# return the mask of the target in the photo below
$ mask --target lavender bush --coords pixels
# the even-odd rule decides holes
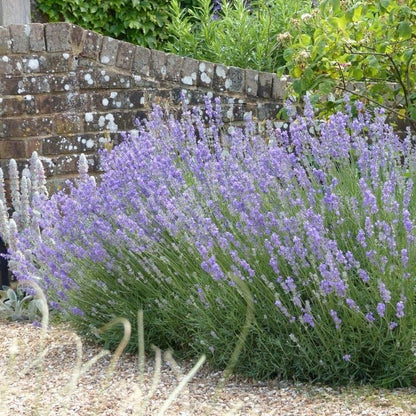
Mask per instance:
[[[278,377],[334,383],[365,382],[388,386],[409,385],[415,373],[415,225],[416,203],[413,188],[416,166],[410,135],[404,140],[399,140],[380,113],[373,118],[358,104],[354,117],[347,99],[345,113],[337,113],[324,122],[315,120],[312,108],[307,107],[303,116],[292,115],[289,131],[282,131],[270,122],[260,138],[249,119],[244,129],[225,129],[220,120],[220,105],[207,100],[204,112],[185,109],[180,121],[156,107],[147,121],[139,126],[137,135],[127,135],[122,144],[103,156],[104,174],[98,185],[87,173],[85,161],[81,163],[81,176],[68,194],[60,193],[38,203],[42,234],[28,228],[18,235],[16,250],[11,255],[11,265],[19,279],[35,279],[41,283],[53,307],[61,311],[86,335],[115,316],[126,316],[134,325],[137,309],[144,309],[146,343],[173,348],[178,355],[187,356],[205,353],[212,364],[223,369],[231,359],[236,345],[242,346],[233,370],[255,378]],[[110,346],[116,346],[122,332],[116,328],[101,337]],[[129,348],[136,348],[135,336]]]

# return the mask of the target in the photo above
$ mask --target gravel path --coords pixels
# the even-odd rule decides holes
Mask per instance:
[[[157,366],[154,358],[146,360],[144,379],[140,380],[137,358],[133,356],[123,356],[110,379],[106,377],[111,361],[111,356],[102,357],[85,373],[74,378],[77,359],[76,335],[63,327],[51,328],[46,335],[44,361],[37,361],[42,343],[41,330],[29,324],[0,321],[0,414],[5,416],[30,415],[86,415],[178,415],[296,415],[300,416],[319,415],[395,415],[399,416],[416,415],[416,389],[381,390],[368,387],[339,389],[305,384],[292,384],[273,381],[262,383],[232,377],[220,390],[221,374],[202,367],[164,413],[163,405],[191,368],[191,364],[182,364],[180,369],[171,358],[162,355],[160,379],[155,378]],[[83,365],[101,351],[96,347],[84,343],[82,358]]]

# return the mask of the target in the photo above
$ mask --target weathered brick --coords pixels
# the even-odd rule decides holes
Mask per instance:
[[[23,96],[23,101],[25,106],[24,109],[24,113],[29,114],[36,114],[36,105],[35,96],[30,94],[28,95]]]
[[[234,67],[229,67],[227,78],[225,84],[227,90],[234,92],[243,92],[244,86],[244,70],[240,68]]]
[[[274,74],[263,72],[259,72],[259,73],[258,96],[262,98],[270,98],[272,97],[273,85],[273,76]]]
[[[50,92],[51,91],[48,77],[43,75],[36,75],[38,76],[32,75],[34,76],[23,77],[23,81],[20,90],[17,90],[19,94],[23,93],[28,94],[34,94]]]
[[[78,93],[76,94],[69,94],[68,97],[69,107],[75,108],[79,111],[77,112],[83,113],[89,109],[91,105],[91,95],[88,93]]]
[[[102,36],[95,32],[90,31],[86,31],[84,34],[82,50],[80,55],[84,57],[93,59],[98,60],[99,55],[101,48]]]
[[[30,158],[30,157],[34,151],[38,152],[40,155],[42,152],[42,140],[40,139],[36,138],[34,139],[26,139],[25,142],[25,156],[26,158]]]
[[[176,87],[171,90],[171,96],[172,104],[175,106],[181,105],[182,101],[183,96],[187,101],[189,104],[189,92],[188,90],[184,88],[180,88]],[[150,95],[149,99],[152,100],[152,98]]]
[[[124,89],[131,88],[134,83],[133,77],[126,75],[122,75],[118,72],[109,70],[81,70],[77,72],[77,76],[79,88],[84,89]]]
[[[90,105],[90,99],[89,95],[79,94],[66,93],[64,94],[39,94],[35,96],[36,108],[37,113],[42,114],[49,114],[66,112],[73,111],[74,108],[81,112],[87,109]]]
[[[143,77],[148,77],[150,73],[150,63],[151,53],[150,49],[145,48],[140,46],[135,46],[135,52],[132,69],[134,73]]]
[[[2,76],[2,78],[0,82],[0,94],[5,95],[15,95],[23,93],[22,89],[23,87],[23,78],[22,76],[18,76],[4,75],[6,76]]]
[[[134,74],[132,78],[132,87],[142,88],[147,90],[159,88],[160,82],[155,80],[145,79],[143,78],[139,75]]]
[[[241,103],[237,102],[233,107],[233,113],[234,121],[240,122],[244,122],[245,121],[246,107],[244,103]]]
[[[212,87],[214,91],[218,91],[221,92],[226,90],[226,86],[228,85],[227,80],[228,71],[228,67],[224,66],[225,65],[216,64],[215,67],[213,82]]]
[[[100,54],[100,62],[105,65],[110,65],[112,66],[116,64],[117,58],[117,53],[120,41],[110,37],[103,37],[102,46]]]
[[[280,101],[284,100],[286,94],[287,86],[287,81],[284,81],[278,78],[276,74],[273,74],[272,98]]]
[[[52,127],[52,119],[45,117],[36,118],[34,117],[28,118],[22,117],[24,118],[3,118],[0,122],[2,128],[0,132],[0,137],[20,138],[25,137],[36,137],[50,134]]]
[[[117,56],[116,65],[119,68],[126,70],[131,70],[133,62],[135,49],[134,45],[131,44],[126,42],[120,42],[119,44]]]
[[[146,100],[145,94],[143,91],[137,90],[133,90],[128,92],[128,100],[126,100],[126,105],[128,101],[134,108],[144,107]]]
[[[257,106],[257,119],[261,121],[262,120],[271,119],[275,118],[280,109],[279,105],[275,103],[259,103]]]
[[[84,89],[97,88],[98,86],[97,80],[98,74],[97,76],[97,71],[91,70],[86,70],[82,69],[82,70],[77,71],[76,75],[77,77],[77,81],[79,88]]]
[[[68,153],[73,153],[75,149],[69,148],[71,143],[66,137],[62,136],[50,136],[43,139],[42,143],[42,147],[43,155],[51,156],[52,155],[58,155]]]
[[[196,89],[197,90],[190,89],[176,88],[171,89],[171,96],[170,101],[176,106],[182,106],[182,100],[184,97],[188,105],[196,106],[203,105],[205,102],[206,92]]]
[[[113,91],[108,90],[102,91],[96,93],[91,96],[91,109],[98,111],[105,111],[117,109],[130,109],[134,108],[143,107],[145,98],[144,97],[144,92],[139,90]]]
[[[54,155],[81,153],[91,152],[104,147],[104,140],[96,134],[87,134],[84,133],[80,134],[68,134],[57,136],[53,136],[43,139],[42,147],[44,155]]]
[[[77,69],[88,69],[92,70],[96,69],[96,63],[95,61],[90,59],[91,58],[80,57],[82,56],[77,56],[77,61],[76,65]]]
[[[165,79],[174,82],[179,82],[181,78],[181,73],[182,63],[184,58],[176,55],[171,54],[167,54],[166,57],[166,72]]]
[[[120,111],[118,112],[111,112],[114,116],[114,122],[117,127],[118,127],[118,131],[123,131],[130,130],[136,128],[136,121],[135,123],[136,118],[134,114],[130,111]]]
[[[129,130],[135,127],[135,120],[134,113],[130,111],[116,110],[112,110],[107,112],[101,112],[93,111],[85,113],[84,128],[84,132],[101,132],[100,134],[105,131],[114,132],[120,131]]]
[[[156,50],[152,50],[151,52],[150,65],[150,75],[156,79],[161,80],[165,78],[166,72],[166,56],[167,54],[161,51]]]
[[[172,94],[171,90],[158,88],[151,91],[146,91],[147,101],[147,102],[152,104],[152,107],[155,103],[156,105],[160,105],[163,107],[171,102],[171,98]],[[150,109],[150,107],[147,108]]]
[[[212,85],[214,74],[215,65],[214,64],[209,62],[201,61],[199,64],[198,78],[197,83],[198,86],[203,87],[210,88]]]
[[[50,75],[49,78],[50,92],[70,92],[75,90],[77,86],[77,82],[76,73],[67,73],[69,74],[57,75]]]
[[[50,88],[48,78],[44,76],[35,76],[30,77],[14,76],[7,75],[2,78],[0,85],[0,94],[9,95],[36,94],[50,92]]]
[[[44,25],[39,23],[35,23],[31,24],[31,30],[29,36],[29,47],[30,51],[35,52],[41,52],[46,50],[45,35]]]
[[[23,71],[26,73],[39,73],[41,70],[40,57],[38,56],[28,56],[30,57],[26,57],[22,58]]]
[[[40,73],[65,73],[71,70],[73,55],[69,53],[66,52],[62,53],[58,53],[41,55],[38,57],[40,69]]]
[[[24,114],[26,111],[26,102],[23,98],[23,96],[17,96],[13,97],[8,97],[0,98],[0,116],[3,117],[13,116],[19,114]]]
[[[71,38],[70,38],[72,46],[72,50],[76,53],[79,53],[82,47],[82,42],[85,30],[79,26],[75,25],[72,25],[71,28]]]
[[[53,126],[55,133],[59,135],[66,134],[75,133],[79,133],[83,131],[83,123],[81,120],[81,116],[77,114],[62,113],[54,116],[53,122]]]
[[[181,74],[181,83],[188,86],[195,86],[197,82],[198,71],[199,67],[199,61],[196,60],[191,58],[184,58],[182,63]]]
[[[11,44],[11,48],[13,53],[29,53],[29,43],[30,25],[21,25],[13,24],[9,25],[11,40],[12,40]]]
[[[249,96],[257,96],[258,88],[258,83],[259,75],[258,71],[255,71],[250,69],[246,69],[245,72],[245,87],[244,92]]]
[[[8,140],[0,139],[0,158],[8,159],[15,158],[13,159],[20,158],[24,158],[26,155],[25,144],[24,140]],[[4,168],[2,172],[5,172]]]
[[[70,154],[72,155],[67,155],[58,157],[56,158],[52,158],[53,163],[55,167],[53,174],[56,175],[62,175],[74,173],[77,173],[78,169],[77,166],[79,158],[79,155]]]
[[[5,56],[0,56],[0,75],[16,75],[21,74],[22,70],[22,60],[20,56],[11,56],[3,55]]]
[[[0,54],[6,54],[10,53],[11,49],[11,42],[9,28],[7,27],[1,27],[0,25]]]
[[[72,51],[71,34],[71,25],[67,23],[50,23],[45,26],[45,34],[46,48],[48,52],[66,52]]]

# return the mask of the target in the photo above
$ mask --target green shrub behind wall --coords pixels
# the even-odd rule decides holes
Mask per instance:
[[[50,21],[67,21],[112,37],[152,48],[156,48],[167,38],[163,29],[169,19],[167,11],[170,1],[166,0],[72,0],[38,0],[38,9],[47,15]],[[192,7],[194,0],[187,0],[183,2],[183,7]]]

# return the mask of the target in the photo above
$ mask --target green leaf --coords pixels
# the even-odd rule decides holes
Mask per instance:
[[[334,83],[333,81],[329,80],[325,80],[321,82],[320,82],[318,86],[319,91],[323,94],[325,94],[325,95],[330,93],[333,91]]]
[[[16,302],[17,300],[17,296],[16,292],[12,289],[8,289],[7,291],[7,295],[8,299],[12,302]]]
[[[380,3],[381,7],[385,9],[390,5],[391,1],[392,0],[380,0]]]
[[[361,80],[363,77],[363,72],[359,67],[355,67],[349,72],[351,77],[355,80]]]
[[[298,80],[294,80],[292,85],[295,92],[296,93],[300,95],[304,92],[302,87],[303,87],[301,80],[297,79]]]
[[[330,3],[332,7],[333,11],[338,11],[340,8],[340,0],[331,0]]]
[[[294,77],[297,78],[301,77],[303,72],[301,68],[298,66],[296,66],[294,67],[292,72]]]
[[[303,46],[307,46],[311,44],[311,40],[310,36],[309,36],[305,34],[301,34],[300,39],[300,44]]]
[[[360,6],[354,8],[354,10],[353,14],[352,19],[354,22],[359,20],[361,17],[363,12],[363,8],[361,4]]]
[[[404,55],[405,60],[407,61],[413,58],[414,53],[414,49],[412,48],[410,48],[405,51],[403,57]]]
[[[410,39],[412,35],[412,29],[410,25],[407,21],[404,21],[400,23],[398,27],[398,33],[401,38],[406,39]]]
[[[416,120],[416,106],[410,106],[408,112],[409,110],[409,116],[414,120]]]
[[[287,49],[285,49],[283,53],[283,57],[286,62],[290,62],[292,60],[294,52],[293,49],[289,48]]]
[[[344,14],[340,17],[330,17],[328,20],[329,23],[335,28],[341,30],[346,30],[347,25],[348,21],[346,15]]]

